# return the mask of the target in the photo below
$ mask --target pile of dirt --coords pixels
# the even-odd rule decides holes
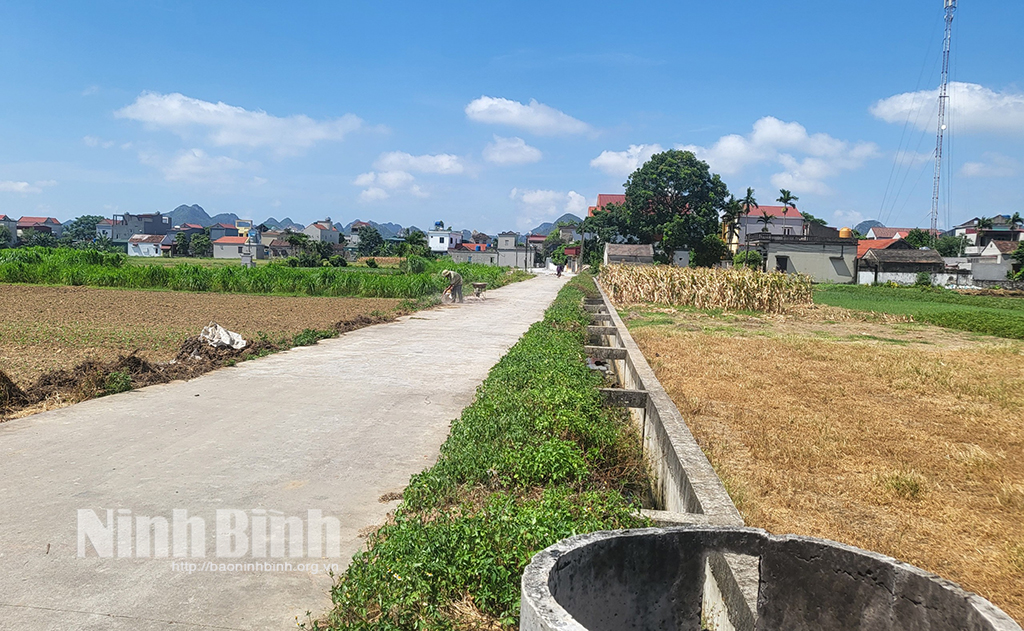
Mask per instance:
[[[221,367],[290,348],[291,344],[279,344],[264,340],[255,340],[238,350],[228,347],[214,347],[196,337],[188,337],[181,345],[174,358],[167,362],[153,363],[138,355],[138,351],[119,356],[114,361],[106,362],[88,360],[80,363],[70,370],[56,370],[43,374],[32,386],[22,389],[0,370],[0,421],[14,411],[56,398],[69,402],[76,402],[121,391],[114,383],[130,381],[130,389],[179,380],[188,380]],[[338,334],[393,320],[395,316],[390,314],[361,315],[335,323],[332,328]]]

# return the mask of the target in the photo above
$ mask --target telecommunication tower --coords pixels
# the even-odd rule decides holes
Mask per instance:
[[[938,125],[935,156],[935,165],[931,214],[931,236],[934,240],[938,226],[939,198],[943,145],[946,128],[945,118],[947,102],[949,98],[948,91],[949,63],[953,20],[957,7],[958,0],[944,0],[945,18],[945,28],[938,115]]]

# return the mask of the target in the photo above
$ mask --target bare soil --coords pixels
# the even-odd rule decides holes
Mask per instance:
[[[828,538],[890,555],[949,578],[989,599],[1019,621],[1024,621],[1024,369],[1024,343],[957,332],[829,307],[809,307],[791,314],[769,317],[635,309],[624,314],[636,340],[732,495],[747,523],[770,531]]]
[[[401,312],[403,301],[387,299],[261,296],[226,294],[141,291],[70,287],[0,285],[0,414],[0,418],[58,407],[111,391],[108,376],[114,372],[129,374],[133,387],[191,377],[235,361],[251,358],[291,346],[292,337],[305,329],[327,330],[337,333],[392,319]],[[196,340],[201,329],[212,321],[240,334],[250,343],[241,351],[214,349]]]

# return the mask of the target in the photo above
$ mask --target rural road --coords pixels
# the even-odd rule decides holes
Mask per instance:
[[[331,580],[323,567],[334,563],[342,570],[364,541],[359,532],[382,522],[398,502],[379,502],[381,495],[401,490],[412,475],[433,463],[452,421],[468,403],[489,370],[550,304],[565,279],[543,276],[488,292],[485,300],[431,310],[181,382],[150,387],[0,424],[0,629],[293,629],[309,610],[315,617],[329,609]],[[308,511],[321,511],[326,526],[307,528],[317,520]],[[331,551],[331,530],[340,534],[340,549]]]

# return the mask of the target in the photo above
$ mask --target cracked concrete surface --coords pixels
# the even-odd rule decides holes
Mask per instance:
[[[379,502],[382,494],[401,490],[411,475],[432,464],[453,420],[469,402],[489,369],[545,310],[565,280],[544,276],[487,292],[485,300],[431,310],[209,374],[190,381],[154,386],[0,424],[0,627],[15,629],[291,629],[309,611],[318,616],[329,608],[331,579],[322,569],[325,562],[343,568],[363,543],[359,532],[382,521],[398,502]],[[216,558],[215,511],[220,509],[277,511],[304,519],[311,508],[341,520],[341,555],[334,558]],[[78,510],[94,511],[107,526],[107,509],[132,511],[128,517],[164,517],[173,525],[172,510],[183,509],[207,522],[205,558],[141,558],[134,548],[128,558],[100,558],[89,540],[84,558],[78,557]],[[293,571],[183,571],[175,563],[293,563]],[[319,572],[294,570],[298,564],[319,563]]]

